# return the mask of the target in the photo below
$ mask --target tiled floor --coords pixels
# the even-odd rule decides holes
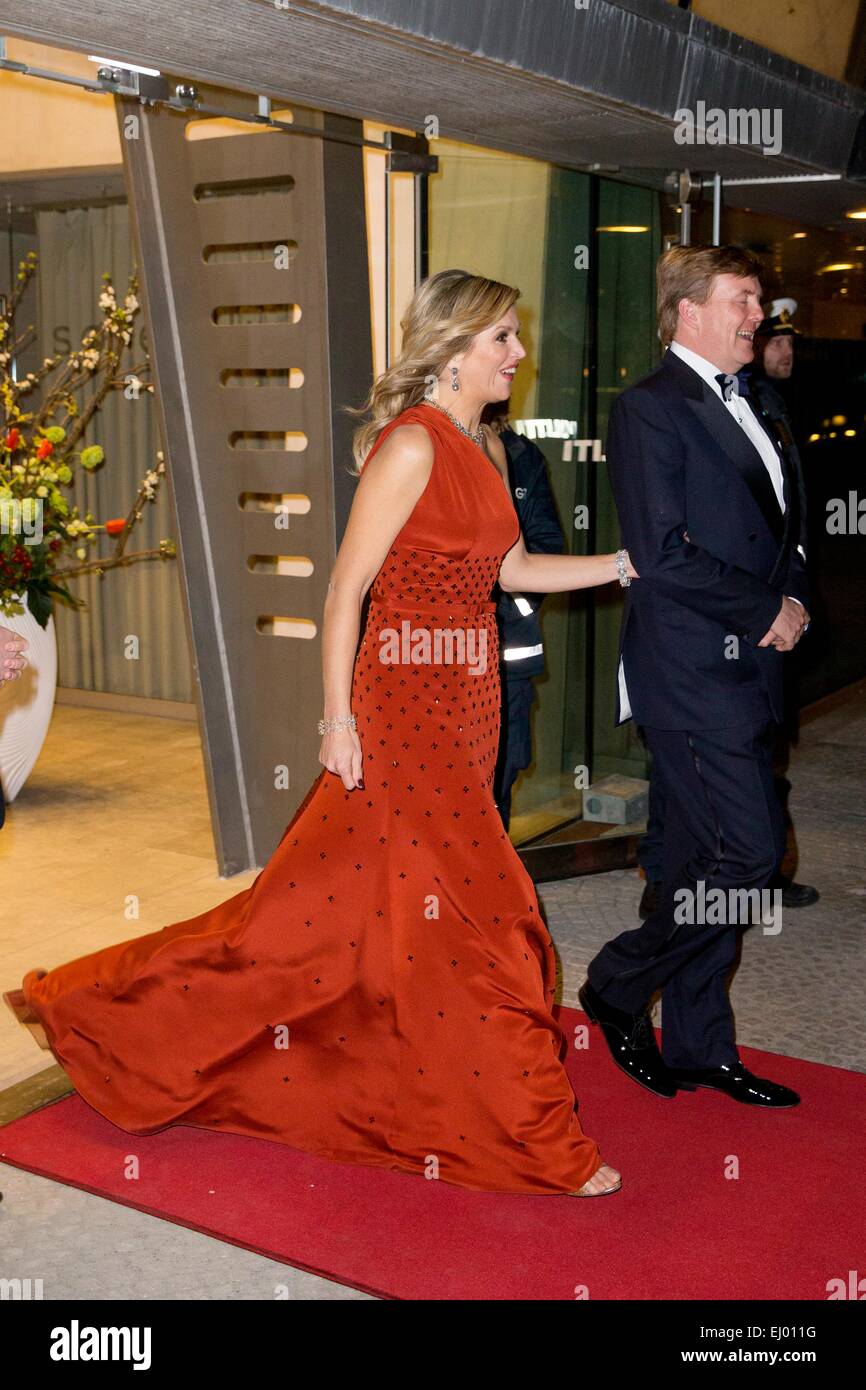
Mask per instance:
[[[866,682],[811,710],[791,757],[789,807],[796,831],[797,881],[816,885],[822,897],[813,908],[781,911],[781,928],[776,935],[755,926],[744,933],[741,960],[730,988],[740,1043],[853,1070],[866,1071]],[[583,978],[586,964],[605,941],[626,927],[638,925],[636,909],[643,885],[634,872],[618,871],[541,887],[540,894],[561,960],[564,1002],[578,1008],[576,992]],[[660,1006],[654,1020],[661,1022]]]
[[[16,987],[27,968],[46,967],[193,915],[247,887],[255,873],[220,880],[216,870],[197,726],[179,721],[58,706],[44,751],[0,834],[0,986]],[[798,879],[818,885],[822,900],[813,908],[784,914],[781,933],[765,936],[758,927],[745,934],[741,964],[731,988],[741,1043],[857,1070],[866,1070],[866,800],[866,683],[826,703],[805,726],[791,762],[791,800],[800,854]],[[45,1298],[273,1299],[282,1285],[291,1299],[354,1299],[368,1296],[74,1189],[0,1165],[5,1240],[0,1275],[43,1277]],[[560,957],[563,1002],[574,1005],[586,963],[608,937],[636,923],[641,884],[635,873],[622,871],[541,886],[540,895]],[[4,1008],[0,1013],[0,1092],[54,1064]]]

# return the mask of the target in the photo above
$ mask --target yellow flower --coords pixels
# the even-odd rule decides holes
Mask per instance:
[[[104,460],[104,453],[102,447],[98,445],[94,445],[86,448],[81,452],[80,459],[82,466],[86,469],[91,469],[95,467]]]

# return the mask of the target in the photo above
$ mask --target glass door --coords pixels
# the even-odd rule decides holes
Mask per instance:
[[[508,423],[543,453],[567,550],[580,554],[614,550],[619,546],[618,524],[604,460],[605,427],[614,396],[653,367],[660,356],[655,327],[655,262],[661,246],[659,195],[653,191],[489,150],[437,139],[430,148],[439,158],[439,172],[429,180],[429,273],[457,265],[517,285],[522,293],[517,306],[528,356],[517,375]],[[551,845],[569,847],[564,858],[575,861],[575,847],[635,829],[583,820],[583,792],[589,782],[613,774],[645,777],[645,755],[633,725],[613,726],[621,593],[614,584],[605,590],[547,596],[540,612],[546,669],[534,682],[531,765],[517,778],[512,799],[511,838],[527,855]]]

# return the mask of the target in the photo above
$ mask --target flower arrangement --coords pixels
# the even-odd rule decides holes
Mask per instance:
[[[136,276],[131,276],[123,303],[119,305],[109,273],[105,272],[98,302],[102,320],[82,336],[80,347],[44,360],[41,368],[17,380],[14,371],[16,359],[36,333],[32,325],[16,338],[15,313],[29,282],[37,272],[38,258],[33,251],[19,264],[14,291],[6,303],[0,302],[0,616],[24,613],[23,595],[34,617],[44,629],[56,600],[78,609],[87,606],[67,588],[67,581],[92,571],[101,576],[108,570],[151,558],[168,559],[176,554],[176,542],[164,538],[155,549],[126,553],[127,542],[147,502],[154,499],[166,466],[159,452],[156,467],[147,471],[126,517],[97,523],[91,511],[80,517],[78,506],[70,506],[61,491],[74,483],[76,469],[91,471],[106,462],[101,445],[84,443],[86,432],[110,391],[123,389],[126,399],[138,399],[142,391],[153,392],[153,386],[143,378],[148,362],[122,372],[121,365],[132,340],[139,305]],[[103,533],[116,541],[110,556],[88,558],[88,547],[95,547]]]

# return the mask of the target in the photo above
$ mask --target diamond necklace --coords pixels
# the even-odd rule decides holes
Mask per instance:
[[[426,396],[423,402],[443,412],[456,428],[480,448],[483,448],[484,436],[483,427],[477,433],[473,433],[461,424],[448,409]]]

